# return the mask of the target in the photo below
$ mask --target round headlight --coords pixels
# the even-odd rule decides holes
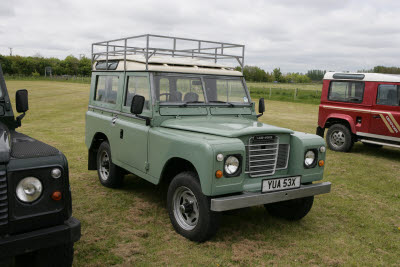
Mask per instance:
[[[23,201],[24,202],[32,202],[36,200],[41,196],[42,192],[42,184],[39,179],[38,179],[34,177],[29,177],[22,179],[18,184],[16,190],[16,194],[19,200]]]
[[[305,155],[305,164],[307,167],[311,167],[315,162],[316,158],[315,152],[311,150],[309,150]]]
[[[326,151],[326,147],[325,146],[321,146],[319,150],[320,150],[321,153],[325,153]]]
[[[234,156],[230,156],[226,159],[225,164],[225,172],[230,175],[231,175],[237,172],[237,171],[239,167],[239,163],[240,165],[238,158],[237,158]]]

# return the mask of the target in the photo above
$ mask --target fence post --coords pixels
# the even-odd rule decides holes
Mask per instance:
[[[296,99],[298,94],[298,88],[295,89],[294,99]]]

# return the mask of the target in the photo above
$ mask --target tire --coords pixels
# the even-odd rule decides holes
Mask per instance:
[[[327,136],[327,143],[329,148],[334,151],[342,152],[346,152],[350,151],[354,143],[352,136],[352,134],[348,127],[342,124],[334,124],[328,129]]]
[[[365,147],[374,148],[381,148],[384,146],[382,145],[375,144],[369,143],[364,143],[363,141],[363,145],[367,146]]]
[[[272,215],[276,217],[283,218],[292,221],[300,220],[301,219],[308,214],[311,209],[313,204],[314,196],[307,197],[280,202],[269,204],[264,205],[267,211]]]
[[[106,187],[113,188],[117,188],[122,186],[124,177],[122,169],[114,164],[113,164],[111,155],[111,151],[109,143],[107,141],[103,141],[100,146],[97,153],[97,161],[96,161],[99,180],[102,185]]]
[[[176,232],[188,239],[197,242],[203,242],[208,240],[215,235],[219,227],[221,214],[210,210],[210,198],[206,196],[202,193],[201,187],[196,174],[192,172],[183,172],[174,177],[168,188],[167,199],[167,206],[171,222]],[[186,203],[188,205],[182,205]]]
[[[43,249],[25,254],[16,256],[15,261],[15,266],[20,267],[26,266],[39,267],[43,266],[50,267],[71,267],[73,262],[73,258],[74,252],[73,247],[73,243],[69,243],[57,246]]]

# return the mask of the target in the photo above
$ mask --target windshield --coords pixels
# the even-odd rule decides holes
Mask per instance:
[[[211,104],[218,103],[227,103],[231,104],[236,103],[250,103],[241,77],[227,77],[192,75],[166,74],[155,74],[155,87],[156,99],[162,103],[180,103],[184,104],[191,103],[207,103]]]
[[[234,77],[230,78],[213,78],[215,77],[209,78],[208,77],[204,79],[206,90],[207,97],[209,102],[217,102],[240,103],[248,103],[249,101],[242,80],[239,78]]]

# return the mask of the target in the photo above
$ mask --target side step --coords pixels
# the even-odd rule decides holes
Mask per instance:
[[[387,143],[379,141],[375,141],[364,139],[359,140],[364,143],[368,143],[378,145],[388,146],[398,148],[400,148],[400,145],[393,144],[391,143]]]

